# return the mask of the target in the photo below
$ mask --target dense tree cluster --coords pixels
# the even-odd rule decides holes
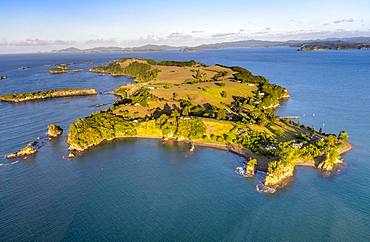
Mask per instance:
[[[230,68],[237,73],[234,74],[234,78],[242,83],[247,83],[264,84],[268,84],[269,82],[265,77],[261,76],[257,76],[253,75],[250,71],[244,68],[236,66]]]
[[[178,137],[182,139],[198,139],[204,136],[206,131],[206,127],[201,119],[193,117],[182,117],[175,109],[171,115],[162,114],[156,121],[157,125],[159,125],[160,129],[162,130],[163,136],[168,137]]]
[[[132,136],[136,134],[136,129],[132,123],[120,117],[113,114],[112,111],[108,110],[95,113],[83,119],[77,119],[74,123],[70,125],[69,130],[67,141],[68,143],[74,145],[70,148],[74,148],[78,150],[82,150],[94,145],[98,144],[105,140],[109,140],[117,137],[128,136]]]
[[[104,72],[109,73],[113,75],[125,75],[133,77],[140,82],[147,82],[153,80],[158,76],[159,70],[157,69],[153,69],[152,70],[151,65],[148,64],[135,61],[131,63],[125,67],[122,67],[118,61],[114,62],[104,66],[99,66],[92,69],[92,71],[99,72]]]
[[[193,60],[189,61],[158,61],[160,62],[153,60],[147,60],[147,63],[151,65],[171,66],[184,67],[190,67],[194,66],[198,64],[197,62]]]

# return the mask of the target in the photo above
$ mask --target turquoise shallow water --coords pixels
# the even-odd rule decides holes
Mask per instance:
[[[128,82],[128,78],[101,77],[92,73],[84,72],[53,76],[48,74],[46,64],[68,63],[86,69],[92,66],[84,62],[89,61],[100,64],[122,56],[134,56],[158,59],[195,60],[210,64],[240,65],[267,77],[272,81],[290,89],[291,98],[279,110],[280,115],[300,115],[302,123],[324,128],[328,132],[338,132],[343,129],[349,131],[354,150],[345,155],[346,164],[339,176],[323,177],[315,170],[308,168],[298,168],[294,179],[288,187],[274,195],[261,194],[255,191],[256,180],[241,178],[234,173],[234,168],[242,162],[242,158],[227,152],[205,148],[198,148],[190,155],[182,145],[164,144],[156,140],[138,139],[121,140],[107,143],[71,161],[62,158],[66,153],[65,136],[46,144],[33,159],[12,164],[0,158],[0,240],[46,240],[50,241],[71,240],[185,240],[260,240],[328,241],[333,240],[362,241],[370,239],[370,177],[370,106],[370,51],[298,52],[293,49],[276,48],[271,49],[233,49],[184,53],[175,52],[114,54],[58,55],[47,54],[29,55],[0,55],[0,74],[9,76],[7,80],[0,82],[0,93],[31,91],[42,89],[74,87],[90,87],[107,92],[120,84]],[[17,149],[45,133],[47,124],[57,122],[65,129],[74,120],[102,108],[90,107],[96,104],[113,102],[113,96],[100,95],[96,97],[66,98],[15,105],[0,102],[0,156]],[[31,66],[31,70],[23,71],[16,70],[21,65]]]

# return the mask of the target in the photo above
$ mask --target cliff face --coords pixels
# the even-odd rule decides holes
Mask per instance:
[[[275,188],[276,187],[284,180],[294,175],[294,170],[295,166],[289,166],[291,165],[287,166],[286,166],[279,171],[272,174],[269,174],[266,176],[264,184],[267,186]]]

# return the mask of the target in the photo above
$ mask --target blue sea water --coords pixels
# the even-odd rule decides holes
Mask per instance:
[[[46,144],[34,158],[13,163],[0,158],[0,240],[5,241],[28,241],[32,240],[65,241],[119,240],[136,241],[180,240],[185,241],[245,240],[330,241],[364,241],[370,239],[370,61],[370,51],[346,51],[298,52],[290,48],[273,48],[269,49],[227,49],[182,53],[173,51],[149,53],[67,55],[63,54],[0,55],[0,75],[7,75],[8,79],[0,81],[0,94],[47,89],[77,87],[96,88],[100,91],[109,91],[121,84],[129,82],[129,78],[101,76],[86,71],[59,75],[48,75],[49,64],[71,63],[75,67],[85,69],[121,57],[141,57],[162,60],[186,60],[193,59],[208,64],[240,65],[268,78],[273,82],[288,88],[291,98],[277,110],[280,115],[300,115],[300,122],[335,133],[345,129],[349,132],[353,150],[344,155],[345,165],[339,175],[324,178],[315,169],[299,167],[293,180],[288,187],[272,195],[258,193],[255,188],[257,180],[238,177],[233,170],[244,160],[234,154],[208,148],[199,148],[191,155],[182,144],[163,144],[157,140],[137,139],[125,139],[106,143],[72,160],[62,159],[66,153],[65,135]],[[106,107],[94,107],[95,104],[111,104],[115,97],[108,95],[99,95],[95,97],[75,97],[20,104],[0,103],[0,157],[7,153],[15,151],[29,142],[45,135],[48,123],[56,122],[66,129],[74,120]],[[29,70],[16,70],[21,66],[30,66]]]

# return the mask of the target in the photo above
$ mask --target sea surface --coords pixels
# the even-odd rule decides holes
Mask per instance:
[[[353,150],[344,155],[345,164],[338,176],[324,177],[316,169],[298,167],[294,178],[288,187],[272,195],[256,192],[257,180],[239,177],[233,170],[244,161],[241,157],[224,151],[198,147],[194,153],[189,153],[186,146],[179,144],[163,144],[159,141],[144,139],[123,139],[103,144],[72,160],[66,160],[67,150],[64,131],[63,136],[51,141],[44,140],[48,123],[56,123],[66,130],[73,121],[105,108],[112,104],[115,98],[111,95],[99,95],[95,97],[74,97],[19,104],[0,103],[0,241],[79,241],[115,240],[138,241],[236,241],[243,240],[266,241],[370,241],[370,51],[339,51],[299,52],[291,48],[267,48],[263,49],[236,49],[214,50],[184,53],[173,51],[145,53],[105,54],[46,54],[0,55],[0,75],[6,75],[8,79],[0,81],[0,94],[62,88],[95,88],[102,92],[112,91],[118,85],[131,82],[130,78],[103,76],[87,72],[88,68],[122,57],[141,57],[159,60],[195,60],[208,64],[239,65],[268,78],[273,82],[288,88],[291,98],[278,109],[279,116],[298,115],[302,123],[334,133],[344,130],[349,132]],[[8,161],[2,158],[7,153],[15,151],[38,138],[45,143],[35,157],[23,160]],[[83,72],[51,75],[47,72],[52,64],[70,63],[72,67],[83,68]],[[29,70],[17,70],[21,66],[29,66]]]

